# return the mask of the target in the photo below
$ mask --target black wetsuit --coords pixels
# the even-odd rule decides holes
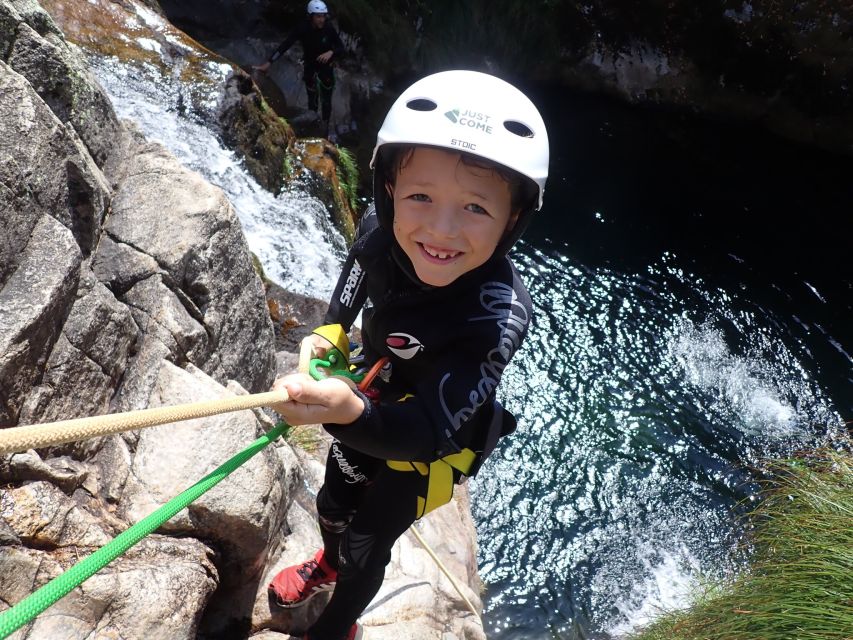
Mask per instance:
[[[344,46],[338,34],[327,18],[322,28],[315,28],[309,16],[298,25],[279,46],[268,60],[273,63],[297,41],[301,43],[303,50],[303,72],[308,98],[308,106],[310,110],[316,111],[320,102],[323,120],[328,121],[331,115],[331,99],[334,83],[333,62],[344,53]],[[326,63],[317,62],[317,57],[330,50],[333,51],[333,57]]]
[[[368,361],[387,355],[391,362],[390,376],[378,384],[379,398],[372,401],[360,393],[366,409],[359,419],[348,425],[323,425],[335,438],[326,463],[325,483],[316,500],[327,560],[338,570],[338,581],[331,601],[308,635],[312,640],[343,637],[380,588],[392,546],[417,517],[417,497],[425,495],[428,476],[392,470],[384,461],[395,460],[431,462],[466,447],[478,452],[484,450],[490,425],[499,424],[504,434],[515,427],[515,419],[494,402],[495,390],[504,368],[525,337],[532,311],[529,295],[509,259],[500,255],[445,287],[428,287],[412,276],[412,266],[388,231],[379,227],[371,210],[363,219],[332,298],[326,320],[349,329],[359,310],[370,299],[364,310],[362,336]]]

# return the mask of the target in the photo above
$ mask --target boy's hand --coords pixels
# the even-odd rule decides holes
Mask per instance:
[[[287,390],[290,401],[272,406],[284,419],[287,423],[293,426],[322,423],[349,424],[359,418],[364,410],[363,400],[353,393],[351,386],[344,380],[333,377],[318,381],[305,374],[298,373],[288,375],[276,380],[272,388],[274,391]]]

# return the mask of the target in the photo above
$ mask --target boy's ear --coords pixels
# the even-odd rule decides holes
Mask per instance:
[[[517,211],[512,212],[510,216],[505,230],[505,234],[511,232],[514,228],[520,215],[520,210],[515,210]]]

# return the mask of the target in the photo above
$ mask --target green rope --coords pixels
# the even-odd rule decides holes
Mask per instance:
[[[217,484],[236,469],[288,430],[290,426],[281,421],[275,427],[209,474],[142,520],[135,524],[98,550],[46,584],[7,611],[0,613],[0,638],[5,638],[30,621],[149,534],[153,532],[187,506]]]

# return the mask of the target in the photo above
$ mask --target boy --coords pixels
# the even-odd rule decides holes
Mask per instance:
[[[514,430],[516,420],[494,400],[500,376],[526,334],[532,309],[529,296],[507,254],[541,205],[548,164],[548,140],[542,117],[527,97],[501,79],[471,71],[448,71],[426,77],[408,88],[392,106],[379,133],[373,156],[375,208],[364,214],[325,319],[347,330],[364,305],[362,335],[367,363],[388,359],[377,384],[363,393],[337,377],[316,381],[301,373],[277,379],[274,389],[287,389],[291,401],[274,407],[291,424],[321,423],[334,438],[327,461],[325,483],[316,500],[324,547],[310,561],[281,571],[268,586],[280,606],[298,607],[319,591],[335,589],[328,606],[304,637],[310,640],[351,640],[362,636],[356,620],[379,590],[394,542],[417,518],[450,500],[453,482],[474,474],[493,448],[499,436]],[[317,331],[329,336],[329,326]]]

